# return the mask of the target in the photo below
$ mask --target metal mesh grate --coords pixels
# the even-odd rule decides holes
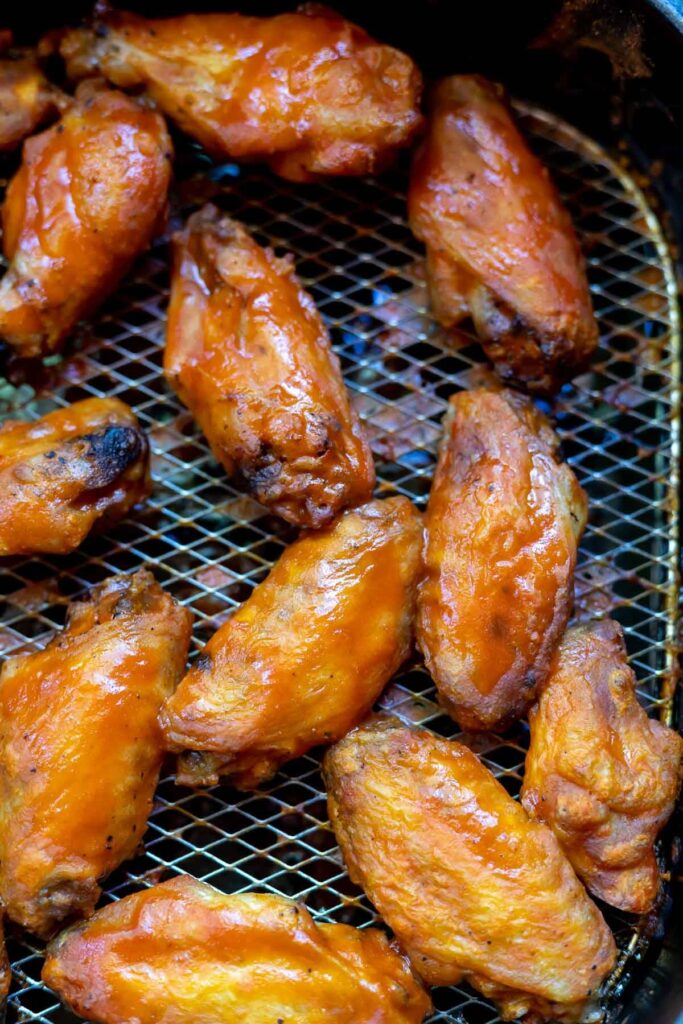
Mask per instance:
[[[548,114],[520,106],[523,123],[540,155],[548,162],[574,216],[587,257],[602,341],[591,372],[561,392],[552,410],[569,460],[589,494],[591,514],[577,573],[577,616],[588,618],[610,613],[624,625],[643,703],[651,713],[669,717],[676,680],[677,484],[679,441],[679,337],[673,272],[659,226],[632,180],[594,144]],[[266,572],[295,532],[231,486],[186,412],[164,384],[160,371],[168,274],[165,247],[159,242],[76,345],[70,358],[45,369],[41,383],[8,385],[0,391],[5,413],[17,408],[29,418],[87,396],[116,395],[131,404],[151,435],[155,492],[144,509],[106,534],[90,538],[73,557],[8,560],[1,578],[0,652],[6,654],[41,644],[63,619],[67,600],[108,575],[150,563],[159,581],[195,614],[195,652]],[[180,158],[177,215],[209,198],[254,229],[259,240],[296,254],[298,272],[327,320],[357,407],[367,424],[378,466],[380,493],[402,492],[422,505],[428,493],[441,417],[449,394],[482,378],[482,356],[473,336],[461,331],[455,347],[428,316],[420,249],[405,224],[405,169],[373,180],[293,187],[256,168],[214,167],[195,149]],[[374,911],[346,875],[327,817],[318,756],[307,756],[286,766],[271,786],[246,797],[223,786],[194,794],[163,778],[146,839],[146,851],[108,881],[105,899],[120,897],[167,871],[192,873],[227,892],[266,890],[305,900],[313,914],[362,926],[375,921]],[[40,984],[41,948],[14,932],[9,945],[15,974],[8,1019],[60,1023],[72,1019]],[[437,710],[429,678],[416,660],[390,685],[380,704],[402,717],[452,737],[457,727]],[[511,793],[518,793],[527,737],[524,724],[502,738],[481,738],[475,747]],[[487,1024],[497,1019],[492,1007],[466,987],[435,990],[435,1021]],[[624,954],[610,990],[621,986],[645,947],[651,930],[616,912],[609,916]]]

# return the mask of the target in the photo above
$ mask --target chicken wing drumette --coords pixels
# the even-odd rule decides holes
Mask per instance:
[[[263,18],[234,14],[196,14],[151,21],[132,14],[110,10],[96,14],[93,29],[68,32],[60,44],[71,76],[100,73],[120,87],[142,87],[166,115],[218,157],[267,161],[277,173],[292,180],[308,180],[323,175],[367,175],[383,168],[400,148],[409,145],[421,123],[419,108],[421,77],[413,61],[401,52],[373,41],[363,30],[328,9],[311,3],[296,12]]]
[[[416,588],[421,566],[422,519],[407,499],[399,497],[370,503],[341,516],[331,527],[303,536],[287,549],[271,572],[236,613],[215,634],[163,710],[161,720],[169,750],[180,751],[178,781],[192,785],[212,784],[223,774],[240,788],[250,788],[273,775],[282,762],[300,755],[313,746],[337,740],[365,716],[384,686],[410,652]]]
[[[25,138],[49,120],[58,116],[68,102],[68,98],[47,80],[37,62],[35,54],[26,50],[12,50],[5,52],[11,45],[11,35],[0,32],[0,109],[0,152],[12,150]]]
[[[573,577],[578,542],[586,520],[586,498],[570,468],[556,458],[557,439],[545,418],[527,398],[511,391],[464,390],[452,397],[444,423],[444,434],[426,516],[426,573],[418,597],[417,639],[444,706],[465,730],[504,729],[523,714],[547,676],[551,658],[567,624],[573,601]]]
[[[76,1014],[101,1024],[157,1024],[161,1019],[169,1024],[285,1024],[316,1024],[329,1020],[339,1024],[420,1024],[431,1004],[406,961],[377,929],[358,930],[343,924],[316,924],[306,909],[281,897],[261,894],[225,895],[208,885],[185,875],[152,887],[101,908],[91,919],[64,932],[49,946],[42,978]]]
[[[636,677],[628,665],[621,629],[615,621],[606,620],[569,629],[555,655],[549,678],[534,709],[530,713],[531,742],[526,761],[522,801],[529,814],[551,826],[575,870],[593,894],[622,910],[643,914],[653,906],[659,887],[659,874],[653,846],[657,835],[672,813],[680,785],[683,739],[660,722],[648,718],[636,699]]]
[[[93,528],[109,526],[120,519],[150,492],[148,441],[130,408],[117,399],[93,399],[84,400],[46,415],[36,422],[6,421],[0,428],[0,555],[43,553],[65,554],[75,550]]]
[[[89,82],[79,88],[76,98],[57,124],[25,142],[21,167],[8,186],[2,213],[4,253],[10,264],[0,283],[0,338],[24,358],[55,352],[80,319],[90,314],[118,283],[136,256],[148,246],[165,211],[170,172],[171,145],[162,117],[124,95]]]
[[[362,724],[328,752],[323,763],[331,821],[352,879],[361,885],[412,960],[414,968],[431,985],[449,985],[467,981],[497,1004],[504,1020],[530,1015],[530,1019],[579,1022],[615,961],[615,943],[606,924],[575,875],[550,829],[533,821],[468,748],[388,719]]]
[[[94,589],[89,600],[72,606],[66,628],[39,652],[7,659],[0,673],[0,896],[10,918],[43,937],[49,936],[62,921],[91,913],[100,894],[99,882],[140,846],[162,762],[162,739],[157,720],[159,709],[183,674],[190,636],[190,614],[164,593],[147,571],[112,578]]]
[[[312,527],[324,525],[346,506],[358,504],[371,496],[375,478],[373,459],[359,420],[350,403],[326,328],[312,300],[296,280],[291,262],[261,248],[240,226],[209,205],[191,217],[185,229],[174,236],[174,263],[164,365],[167,378],[193,413],[217,457],[229,473],[240,473],[254,497],[294,524]]]
[[[583,369],[597,344],[598,336],[583,261],[573,227],[545,168],[529,150],[494,85],[476,76],[453,76],[442,81],[434,93],[427,136],[414,161],[409,192],[409,216],[414,233],[426,244],[428,276],[434,314],[448,328],[470,314],[485,350],[500,375],[541,391],[551,391]]]

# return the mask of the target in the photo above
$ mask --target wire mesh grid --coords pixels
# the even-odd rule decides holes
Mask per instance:
[[[590,521],[582,544],[576,578],[576,616],[583,619],[612,614],[623,625],[646,709],[669,721],[676,682],[677,500],[679,437],[679,336],[672,266],[657,221],[633,181],[593,143],[547,113],[519,105],[523,126],[552,171],[574,217],[586,255],[601,339],[591,372],[563,390],[551,408],[566,456],[590,496]],[[5,655],[41,645],[63,620],[67,601],[110,574],[150,564],[160,582],[195,614],[193,655],[267,572],[295,532],[227,482],[190,417],[165,385],[160,371],[168,284],[167,253],[162,239],[62,360],[49,360],[39,381],[7,383],[0,391],[4,413],[32,417],[88,396],[116,395],[134,408],[151,437],[155,491],[146,506],[107,533],[90,538],[73,556],[6,560],[1,577],[0,652]],[[295,254],[298,272],[328,322],[355,403],[367,426],[377,463],[380,494],[403,493],[422,506],[428,493],[446,400],[454,390],[479,382],[485,373],[480,347],[466,330],[447,336],[429,316],[421,250],[405,223],[406,168],[369,181],[338,181],[296,188],[259,169],[213,165],[199,150],[185,150],[179,161],[174,217],[178,219],[208,198],[249,226],[260,241]],[[227,892],[268,891],[304,900],[314,916],[364,926],[377,921],[373,908],[349,880],[329,825],[317,751],[285,766],[271,785],[247,796],[222,785],[199,793],[176,787],[171,773],[161,779],[142,854],[107,880],[104,900],[118,898],[167,873],[187,872]],[[73,1019],[40,984],[41,948],[15,931],[9,941],[14,976],[8,1020],[64,1022]],[[449,737],[457,727],[437,709],[430,680],[417,658],[388,687],[380,702],[383,709]],[[513,796],[519,791],[528,733],[522,723],[503,737],[481,737],[471,743]],[[608,1007],[647,946],[654,923],[609,913],[623,955],[606,994]],[[467,987],[435,990],[433,1021],[491,1024],[498,1019],[492,1006]]]

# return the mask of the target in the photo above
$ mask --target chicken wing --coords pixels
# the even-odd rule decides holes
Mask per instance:
[[[417,639],[444,706],[465,730],[503,730],[523,714],[548,675],[551,656],[564,631],[573,603],[573,578],[577,546],[587,516],[586,498],[569,467],[557,460],[557,440],[546,419],[527,398],[511,391],[472,390],[453,395],[444,423],[444,434],[426,516],[426,574],[418,596]]]
[[[435,316],[448,328],[470,314],[485,350],[500,375],[541,391],[551,391],[586,367],[598,338],[583,261],[573,227],[545,168],[529,150],[494,85],[476,76],[453,76],[442,81],[435,91],[427,136],[414,161],[409,192],[409,217],[414,234],[426,244],[428,277]]]
[[[372,454],[345,389],[338,360],[331,350],[329,336],[314,304],[295,278],[291,262],[261,248],[240,226],[209,205],[191,217],[185,229],[174,236],[174,264],[164,365],[167,379],[194,414],[216,456],[229,473],[240,472],[254,497],[294,524],[313,528],[327,524],[341,509],[370,499],[375,480]]]
[[[94,589],[89,601],[73,604],[67,626],[43,651],[7,659],[0,673],[0,896],[11,918],[42,937],[50,935],[63,920],[91,913],[100,893],[99,881],[135,852],[142,839],[162,761],[162,741],[156,716],[164,699],[169,696],[184,670],[190,635],[190,614],[164,594],[149,572],[140,571],[132,575],[112,577]]]
[[[131,409],[117,399],[93,399],[84,400],[46,415],[37,422],[6,421],[0,428],[0,555],[46,553],[65,554],[75,550],[94,527],[106,527],[118,521],[150,492],[148,442]]]
[[[358,930],[344,924],[316,924],[304,907],[278,896],[261,894],[225,895],[205,883],[183,875],[128,896],[97,911],[90,920],[65,931],[48,947],[42,978],[76,1014],[101,1024],[157,1024],[161,1019],[167,1024],[270,1024],[319,1024],[324,1019],[340,1024],[419,1024],[430,1008],[429,999],[406,961],[377,929]]]
[[[55,118],[64,109],[69,99],[45,78],[32,51],[18,50],[4,54],[5,48],[11,46],[11,35],[3,39],[0,33],[0,87],[0,152],[12,150],[25,138],[50,119]]]
[[[649,719],[636,700],[636,677],[628,665],[621,627],[614,621],[606,620],[569,629],[556,654],[549,679],[536,706],[530,713],[531,743],[527,757],[522,802],[529,813],[552,828],[578,875],[595,896],[623,910],[642,914],[653,906],[659,889],[659,874],[653,847],[657,834],[672,814],[680,784],[683,739],[659,721]]]
[[[94,83],[84,83],[59,123],[25,142],[21,167],[8,186],[3,211],[3,246],[10,267],[0,282],[0,337],[24,358],[55,352],[80,319],[88,315],[113,290],[135,257],[147,247],[165,211],[170,172],[171,145],[162,118],[121,93],[104,89]]]
[[[67,33],[60,44],[71,77],[99,73],[121,87],[142,86],[163,112],[215,156],[240,160],[266,160],[275,172],[290,180],[307,181],[322,175],[367,175],[383,168],[400,148],[409,145],[421,123],[419,108],[421,77],[413,61],[401,52],[373,41],[364,31],[323,6],[308,4],[296,12],[263,18],[233,14],[197,14],[152,21],[127,13],[108,10],[96,18],[93,29]]]
[[[421,565],[422,529],[420,515],[406,498],[373,501],[340,517],[330,528],[303,536],[287,549],[271,572],[230,620],[217,631],[162,712],[161,721],[168,749],[184,752],[179,759],[178,781],[190,785],[211,785],[224,774],[239,788],[250,788],[272,776],[284,761],[297,757],[315,745],[335,741],[361,720],[410,651],[416,588]]]
[[[466,746],[438,738],[424,730],[404,727],[395,720],[379,719],[359,726],[325,755],[324,768],[331,821],[352,879],[361,885],[409,955],[416,970],[429,984],[446,985],[467,981],[496,1003],[504,1020],[535,1013],[543,1020],[577,1022],[615,962],[615,942],[597,907],[589,899],[549,828],[533,821]]]

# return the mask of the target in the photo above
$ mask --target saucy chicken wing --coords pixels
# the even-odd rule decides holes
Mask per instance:
[[[383,168],[400,148],[409,145],[421,123],[419,108],[421,77],[413,61],[403,53],[374,41],[362,30],[330,10],[312,3],[295,12],[264,18],[234,14],[195,14],[152,21],[131,14],[109,10],[96,16],[93,29],[67,32],[60,44],[71,77],[100,73],[120,87],[143,87],[161,110],[211,153],[224,158],[267,161],[275,172],[291,180],[304,181],[323,175],[367,175]]]
[[[58,116],[59,112],[65,108],[68,98],[50,83],[43,74],[32,51],[22,50],[12,51],[6,54],[3,50],[11,45],[11,36],[4,37],[0,31],[0,130],[0,152],[12,150],[24,139],[47,121]]]
[[[150,492],[148,440],[130,408],[117,399],[85,399],[46,415],[36,422],[6,421],[0,428],[0,555],[43,553],[65,554],[75,550],[94,527],[106,527],[116,522]]]
[[[680,785],[683,741],[679,735],[658,721],[649,719],[636,700],[636,677],[628,665],[621,627],[615,621],[606,620],[569,629],[555,656],[549,678],[535,708],[530,713],[531,742],[526,762],[522,801],[529,813],[552,828],[578,875],[594,895],[622,910],[642,914],[653,906],[659,889],[659,873],[654,851],[655,838],[672,813]]]
[[[183,674],[190,636],[190,614],[162,591],[149,572],[140,571],[132,575],[112,577],[94,589],[89,600],[72,605],[66,628],[39,652],[7,659],[0,673],[0,896],[10,918],[42,937],[48,937],[62,921],[91,913],[100,894],[99,882],[136,851],[142,839],[162,761],[162,739],[157,720],[159,709]]]
[[[578,1021],[615,962],[615,942],[597,907],[591,902],[549,828],[533,821],[467,747],[391,720],[381,719],[362,724],[328,752],[324,761],[330,818],[352,879],[361,885],[412,960],[414,968],[429,984],[446,985],[468,982],[497,1004],[506,1021],[530,1013],[534,1020]]]
[[[8,186],[3,209],[3,247],[10,266],[0,282],[0,337],[24,358],[55,352],[80,319],[88,315],[115,287],[136,256],[148,246],[165,211],[170,172],[171,144],[161,116],[122,94],[91,83],[84,83],[59,123],[25,142],[21,167]]]
[[[467,730],[503,730],[524,713],[548,674],[552,654],[563,633],[571,611],[577,545],[587,517],[586,498],[571,470],[556,457],[557,439],[545,418],[527,398],[509,390],[489,391],[481,389],[461,392],[451,397],[426,517],[426,572],[418,597],[417,639],[445,709]]]
[[[271,572],[238,611],[218,630],[162,711],[161,721],[168,748],[180,752],[177,781],[190,785],[211,785],[223,775],[239,788],[251,788],[273,775],[281,764],[319,744],[333,742],[364,718],[384,686],[410,652],[416,588],[421,566],[422,528],[420,515],[405,497],[369,503],[340,517],[330,528],[303,536],[287,549]]]
[[[448,328],[470,314],[486,353],[503,378],[516,380],[529,388],[547,392],[583,370],[597,344],[598,336],[583,261],[573,227],[545,168],[529,150],[494,85],[476,76],[453,76],[442,81],[435,91],[427,136],[414,161],[409,192],[409,217],[414,234],[426,244],[428,277],[434,314]]]
[[[191,217],[185,229],[174,236],[174,263],[164,365],[167,378],[197,419],[215,455],[230,474],[237,472],[244,478],[253,496],[295,525],[314,527],[326,525],[342,508],[369,500],[375,481],[374,462],[360,422],[350,404],[337,357],[333,354],[328,333],[314,304],[295,277],[291,262],[261,248],[240,226],[209,205]]]
[[[101,1024],[197,1024],[295,1024],[320,1024],[322,1020],[343,1024],[419,1024],[430,1008],[429,999],[407,963],[378,929],[359,930],[343,924],[315,923],[305,907],[278,896],[261,894],[225,895],[205,883],[183,875],[128,896],[97,911],[92,918],[63,932],[48,948],[42,977],[74,1013]]]

